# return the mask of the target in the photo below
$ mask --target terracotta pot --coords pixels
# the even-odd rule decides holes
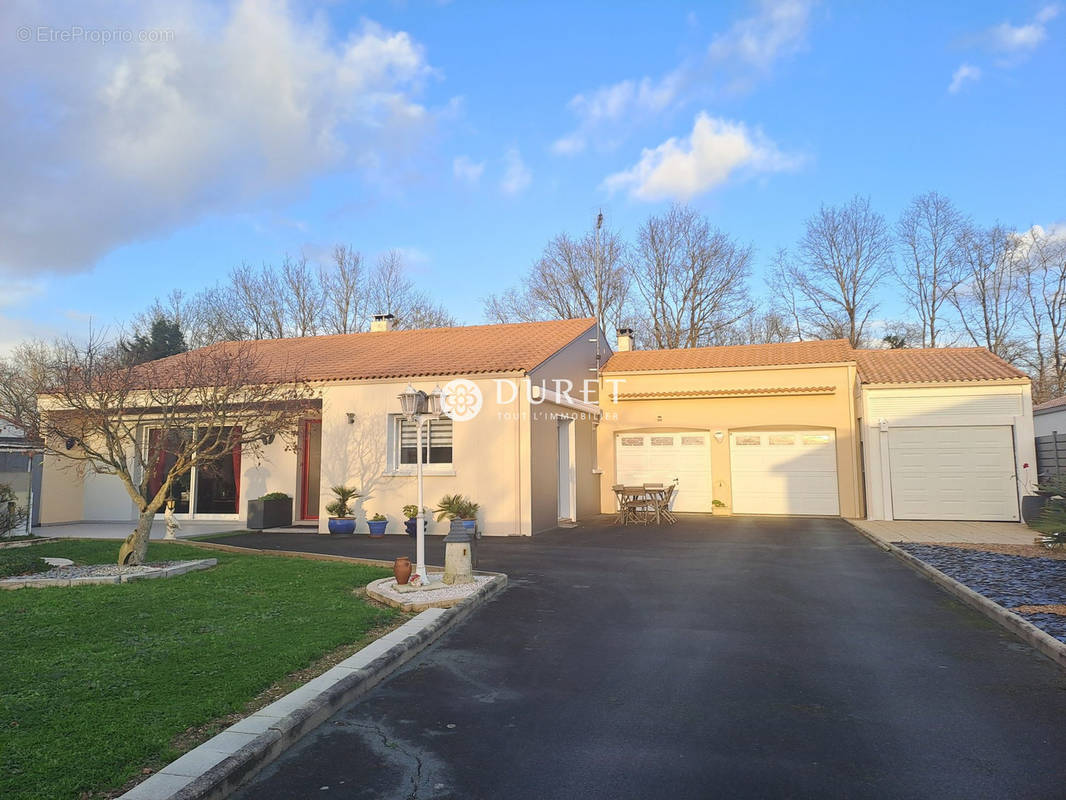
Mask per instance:
[[[403,585],[408,583],[412,572],[412,565],[409,557],[397,557],[394,562],[393,571],[397,584]]]

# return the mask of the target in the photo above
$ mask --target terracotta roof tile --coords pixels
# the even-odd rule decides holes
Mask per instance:
[[[605,366],[605,372],[649,371],[661,370],[710,369],[849,362],[854,360],[847,340],[836,340],[793,342],[769,344],[658,350],[637,350],[614,353]]]
[[[640,350],[615,353],[605,365],[605,372],[718,369],[750,367],[834,363],[855,363],[861,379],[866,383],[923,383],[1001,380],[1026,378],[1024,373],[983,348],[944,348],[877,350],[852,349],[846,339],[769,344],[665,350]]]
[[[236,343],[226,342],[204,348],[200,352],[249,346],[258,355],[265,371],[281,380],[290,380],[295,372],[302,380],[317,381],[404,378],[426,375],[468,375],[531,370],[594,326],[596,320],[590,318],[524,323],[345,334]],[[169,358],[152,364],[164,372]]]
[[[628,400],[638,400],[670,398],[675,399],[696,399],[720,397],[748,396],[833,394],[837,389],[834,385],[820,386],[779,387],[762,388],[752,387],[725,389],[702,389],[648,392],[619,393],[618,399],[623,401]]]
[[[924,383],[981,381],[1026,378],[1024,373],[983,348],[944,348],[869,350],[854,350],[859,375],[864,383]]]

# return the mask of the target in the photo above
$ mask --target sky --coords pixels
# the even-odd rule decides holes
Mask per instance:
[[[793,246],[820,204],[840,204],[860,193],[893,222],[913,195],[937,189],[981,225],[999,221],[1017,230],[1066,222],[1066,6],[1045,2],[860,2],[788,0],[707,3],[449,2],[207,2],[200,0],[58,3],[6,0],[0,11],[0,98],[5,121],[0,133],[0,352],[23,338],[112,329],[175,287],[190,293],[215,283],[241,262],[278,264],[286,254],[320,260],[337,244],[352,245],[370,261],[389,248],[404,252],[415,280],[463,323],[482,322],[482,298],[516,284],[554,234],[587,232],[601,209],[609,227],[628,237],[647,216],[684,201],[754,250],[752,293],[765,295],[764,272],[777,248]],[[892,311],[896,293],[886,288],[881,299]]]

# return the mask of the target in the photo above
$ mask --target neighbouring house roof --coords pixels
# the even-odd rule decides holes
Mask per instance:
[[[868,350],[851,348],[847,340],[831,340],[666,350],[640,350],[615,353],[604,366],[607,373],[814,365],[837,363],[855,363],[861,382],[875,384],[948,383],[1025,379],[1024,373],[983,348],[943,348]]]
[[[855,359],[860,377],[864,383],[891,384],[992,381],[1026,379],[1025,373],[983,348],[972,347],[968,348],[943,348],[868,350],[855,350]]]
[[[594,326],[593,318],[540,322],[389,331],[239,342],[225,342],[151,363],[156,374],[164,374],[169,362],[203,353],[249,348],[269,376],[286,383],[296,376],[305,381],[338,381],[394,378],[398,379],[428,375],[469,375],[532,370]]]
[[[691,370],[836,363],[853,361],[852,351],[846,339],[834,340],[794,342],[771,344],[747,345],[657,350],[638,350],[618,352],[611,356],[604,368],[605,372],[655,371],[666,370]]]
[[[1033,409],[1034,414],[1042,412],[1047,412],[1056,410],[1066,408],[1066,397],[1059,397],[1044,402],[1034,406]]]

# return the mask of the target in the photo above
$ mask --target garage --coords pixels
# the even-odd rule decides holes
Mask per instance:
[[[825,430],[785,430],[767,431],[739,431],[730,433],[730,459],[732,482],[733,512],[743,514],[808,515],[835,516],[840,514],[838,487],[835,432]]]
[[[1013,433],[1011,426],[984,426],[894,427],[888,430],[888,441],[893,518],[906,520],[1019,521]]]
[[[705,431],[688,432],[682,431],[657,431],[653,433],[623,433],[616,436],[616,474],[618,483],[625,485],[640,485],[647,483],[677,484],[672,509],[681,512],[710,512],[712,507],[710,448],[710,433]]]

